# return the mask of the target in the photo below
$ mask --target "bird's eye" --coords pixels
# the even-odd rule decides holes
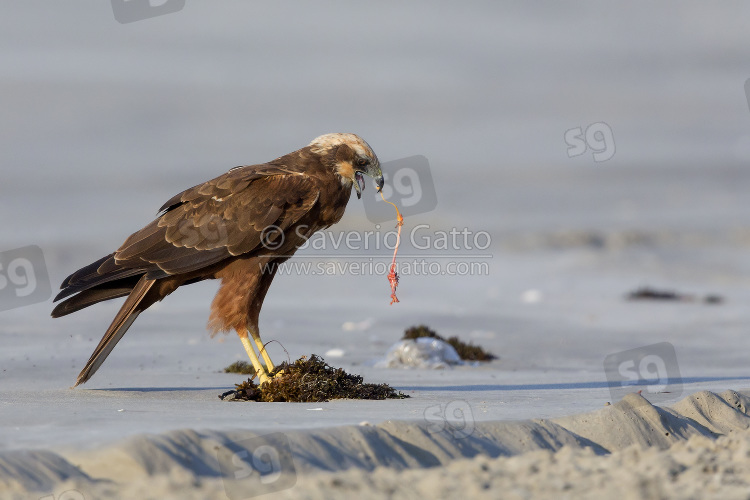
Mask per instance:
[[[370,161],[366,158],[358,158],[356,161],[357,166],[366,166],[369,162]]]

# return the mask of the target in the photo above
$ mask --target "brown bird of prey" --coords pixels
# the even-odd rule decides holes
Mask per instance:
[[[75,272],[64,281],[55,301],[69,297],[54,308],[52,317],[61,317],[105,300],[126,296],[126,300],[78,377],[75,386],[89,381],[140,313],[181,286],[208,279],[221,279],[221,285],[213,301],[208,325],[212,333],[236,330],[262,384],[274,368],[261,340],[258,327],[259,312],[279,264],[287,260],[315,232],[336,223],[342,218],[353,186],[359,199],[365,186],[363,175],[371,176],[380,190],[384,181],[378,158],[368,144],[357,135],[339,133],[320,136],[303,148],[264,164],[237,167],[220,176],[179,193],[162,206],[156,219],[126,239],[118,250]],[[253,340],[266,365],[261,364],[249,337]]]

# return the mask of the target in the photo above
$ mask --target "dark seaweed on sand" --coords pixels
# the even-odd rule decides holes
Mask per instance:
[[[281,402],[324,402],[333,399],[403,399],[409,396],[395,390],[387,384],[365,384],[361,376],[346,373],[343,369],[330,366],[318,356],[313,355],[308,359],[303,357],[291,364],[284,362],[272,372],[272,376],[283,370],[283,374],[258,387],[251,379],[236,385],[235,390],[229,391],[219,396],[221,400],[238,401]]]
[[[224,368],[224,373],[234,373],[248,375],[255,375],[255,370],[250,363],[243,361],[237,361]]]
[[[632,301],[641,300],[671,301],[694,302],[701,300],[708,304],[720,304],[724,301],[723,297],[715,294],[707,295],[702,298],[687,294],[679,293],[669,290],[659,290],[648,287],[642,287],[626,295],[627,299]]]
[[[402,340],[415,339],[421,337],[426,337],[435,338],[443,341],[451,345],[457,352],[462,360],[471,361],[490,361],[498,357],[471,343],[468,344],[460,340],[455,336],[446,339],[437,334],[436,332],[425,325],[419,325],[406,329]]]

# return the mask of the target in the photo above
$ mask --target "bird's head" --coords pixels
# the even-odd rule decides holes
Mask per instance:
[[[361,194],[365,187],[364,174],[374,178],[378,190],[382,189],[384,180],[379,161],[377,157],[366,141],[354,134],[346,133],[333,133],[319,136],[309,144],[311,151],[324,157],[324,163],[331,165],[335,172],[341,179],[342,184],[349,186],[353,185],[357,193],[357,197],[361,199]]]

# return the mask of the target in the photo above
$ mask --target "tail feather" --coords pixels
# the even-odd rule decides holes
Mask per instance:
[[[129,295],[133,287],[122,287],[118,288],[104,289],[85,291],[61,303],[54,308],[51,314],[53,318],[61,317],[70,314],[87,307],[106,300],[117,298]]]
[[[114,253],[102,258],[80,269],[69,276],[64,280],[61,286],[61,290],[55,298],[55,302],[74,294],[82,292],[101,285],[115,281],[142,275],[146,271],[136,268],[118,268],[115,263]],[[108,267],[104,273],[99,270],[104,266]]]
[[[154,285],[155,280],[149,280],[143,276],[132,290],[128,297],[106,332],[84,368],[78,376],[75,386],[82,384],[89,380],[98,369],[141,312],[150,306],[154,301],[144,302],[144,298]]]
[[[139,280],[141,276],[134,276],[102,284],[98,286],[82,291],[58,304],[53,310],[51,314],[53,318],[61,317],[72,313],[100,302],[129,295]]]

